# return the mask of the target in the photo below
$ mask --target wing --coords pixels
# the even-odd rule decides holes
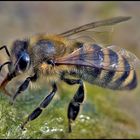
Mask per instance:
[[[70,40],[77,42],[86,42],[93,43],[104,44],[102,45],[107,46],[111,44],[113,35],[114,27],[110,26],[112,27],[105,27],[98,29],[86,31],[81,32],[76,34],[69,37],[69,41]]]
[[[119,46],[111,45],[113,46],[109,46],[106,48],[113,50],[115,52],[116,52],[121,56],[126,59],[127,59],[127,60],[131,66],[132,68],[133,69],[140,68],[140,60],[136,55],[129,51],[123,48],[117,47]]]
[[[95,67],[103,69],[109,71],[114,71],[114,70],[119,72],[134,70],[137,65],[140,65],[140,60],[132,53],[125,50],[125,54],[124,52],[124,49],[119,50],[121,51],[114,51],[111,47],[103,48],[95,44],[91,45],[92,44],[84,44],[83,47],[80,48],[76,50],[72,53],[64,57],[56,59],[55,64],[58,65],[71,65],[82,66],[91,67],[95,68]]]
[[[104,26],[108,26],[112,25],[125,21],[129,20],[131,17],[123,17],[119,16],[121,17],[116,17],[109,19],[98,21],[87,24],[73,29],[67,31],[60,34],[57,34],[64,37],[68,37],[74,34],[76,34],[80,32],[84,31],[98,27]]]

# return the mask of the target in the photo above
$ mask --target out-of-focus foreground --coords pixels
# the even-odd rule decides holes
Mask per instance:
[[[139,82],[137,88],[129,93],[124,91],[114,91],[107,89],[100,88],[96,86],[86,83],[87,95],[81,111],[76,121],[73,125],[73,132],[70,134],[67,133],[67,111],[68,103],[71,99],[77,87],[72,88],[64,83],[59,84],[59,92],[58,94],[49,106],[38,119],[29,123],[25,131],[20,130],[20,125],[25,119],[41,101],[46,95],[50,88],[49,86],[44,85],[37,88],[30,89],[23,94],[19,96],[16,102],[12,107],[9,103],[10,99],[2,94],[0,96],[0,138],[140,138],[140,114],[139,105],[140,107]],[[104,32],[109,32],[111,37],[109,45],[116,45],[132,52],[140,58],[140,41],[139,43],[140,35],[140,2],[0,2],[0,45],[8,45],[10,41],[21,38],[28,37],[37,33],[43,33],[52,34],[59,33],[78,26],[95,21],[117,16],[132,16],[132,19],[126,22],[116,25],[113,32],[107,28],[108,29],[97,29],[97,34],[104,38],[101,40],[107,41],[107,36],[103,37]],[[14,81],[10,87],[10,91],[14,94],[19,84]],[[0,62],[2,63],[6,57],[4,51],[0,51]],[[5,76],[4,70],[2,70],[0,80]],[[138,80],[139,78],[139,69],[138,70]],[[22,77],[21,81],[26,77]]]

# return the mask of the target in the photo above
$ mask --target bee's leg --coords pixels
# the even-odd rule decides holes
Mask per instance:
[[[5,46],[0,47],[0,50],[5,49],[7,55],[11,58],[10,54],[8,50],[7,46],[3,45]],[[12,62],[8,61],[6,62],[0,66],[0,72],[2,68],[2,67],[8,64],[9,66],[11,63]]]
[[[11,79],[9,76],[9,74],[7,74],[7,75],[0,85],[0,91],[1,91],[6,95],[10,97],[11,97],[11,95],[5,88],[7,84]]]
[[[21,128],[24,129],[24,126],[30,121],[31,121],[35,119],[41,114],[42,110],[46,108],[49,104],[53,98],[57,90],[57,88],[56,83],[54,83],[52,84],[52,88],[53,88],[51,92],[40,104],[28,117],[26,121],[22,124]]]
[[[1,91],[6,95],[10,96],[11,98],[11,94],[7,92],[7,90],[5,88],[9,81],[13,80],[11,79],[15,77],[15,74],[13,73],[10,74],[9,72],[7,75],[1,83],[0,86],[0,91]],[[12,63],[13,62],[8,61],[6,62],[1,65],[0,66],[0,71],[1,73],[1,69],[4,67],[2,66],[8,65],[9,68],[10,66]]]
[[[31,81],[34,82],[38,79],[38,76],[36,72],[33,76],[29,77],[27,77],[25,81],[21,84],[17,91],[14,95],[12,99],[12,102],[14,102],[17,96],[27,89],[29,85],[29,84]]]
[[[72,120],[73,122],[76,118],[79,112],[81,103],[84,101],[84,86],[83,81],[79,79],[80,80],[70,79],[63,78],[63,79],[66,83],[70,85],[79,84],[79,87],[73,98],[70,102],[68,108],[68,115],[67,113],[68,117],[68,122],[69,132],[70,132],[72,131],[71,126]]]
[[[8,73],[7,75],[0,85],[0,90],[6,95],[11,96],[11,94],[7,92],[7,89],[6,91],[5,87],[10,80],[11,80],[13,75],[11,75]],[[9,68],[12,63],[11,61],[8,61],[6,62],[1,65],[0,66],[0,73],[2,69],[5,65],[8,65]],[[5,49],[6,53],[7,54],[9,58],[11,58],[10,54],[8,50],[7,46],[3,45],[5,46],[0,47],[0,50]]]
[[[10,54],[8,50],[7,46],[3,45],[5,46],[0,47],[0,50],[5,49],[6,52],[9,57],[10,57]]]
[[[0,71],[1,73],[1,69],[4,67],[2,66],[9,65],[11,64],[11,61],[8,61],[6,62],[1,65],[0,66]]]

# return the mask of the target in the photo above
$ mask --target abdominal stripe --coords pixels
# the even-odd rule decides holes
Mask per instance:
[[[110,69],[105,75],[103,79],[104,81],[104,85],[108,85],[109,82],[111,82],[116,72],[114,68],[114,70],[112,69],[113,70]],[[118,64],[118,57],[117,53],[116,53],[110,49],[108,50],[109,52],[109,54],[110,66],[114,64],[117,66]]]
[[[127,60],[125,59],[127,58],[123,58],[124,62],[124,71],[122,75],[121,74],[121,78],[120,76],[116,81],[114,81],[115,86],[113,87],[117,89],[120,88],[123,83],[129,75],[130,71],[130,66]]]

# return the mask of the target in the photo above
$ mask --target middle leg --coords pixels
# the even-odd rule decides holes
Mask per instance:
[[[52,90],[50,93],[40,104],[28,117],[26,121],[22,124],[21,129],[24,129],[24,127],[28,122],[33,120],[37,118],[41,113],[43,110],[44,109],[47,107],[53,98],[57,90],[57,88],[56,83],[53,83],[52,86],[53,89]]]

